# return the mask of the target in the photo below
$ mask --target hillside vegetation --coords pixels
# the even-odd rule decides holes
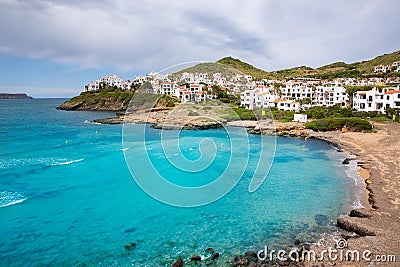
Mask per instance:
[[[60,106],[56,109],[67,110],[87,110],[110,111],[122,111],[126,109],[133,95],[133,91],[127,90],[123,90],[112,87],[107,87],[94,91],[83,92],[78,96],[76,96],[65,102]]]
[[[251,75],[257,79],[267,78],[272,79],[299,78],[297,77],[308,78],[318,78],[327,79],[351,77],[367,77],[371,75],[377,76],[374,72],[373,74],[374,66],[381,65],[389,65],[396,61],[400,61],[400,50],[392,53],[382,55],[370,60],[352,63],[338,62],[332,63],[315,69],[307,66],[303,66],[267,72],[251,65],[247,63],[231,57],[226,57],[219,60],[216,63],[224,64],[230,67],[234,68],[247,75]],[[389,74],[379,74],[378,76],[400,75],[397,73],[391,73]]]
[[[83,92],[78,96],[74,97],[60,105],[57,109],[64,110],[82,110],[105,111],[125,111],[130,103],[133,96],[135,95],[134,101],[131,104],[132,110],[155,108],[174,107],[179,101],[179,99],[175,97],[167,95],[163,95],[141,92],[136,92],[129,90],[123,90],[113,87],[108,87],[95,91]]]
[[[226,57],[216,61],[216,63],[225,65],[237,70],[244,74],[253,76],[254,78],[259,80],[268,76],[268,72],[264,71],[238,59],[236,59],[232,57]]]

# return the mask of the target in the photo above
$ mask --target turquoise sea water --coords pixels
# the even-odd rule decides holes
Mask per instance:
[[[271,170],[266,180],[256,192],[249,193],[248,188],[254,167],[251,163],[236,187],[224,197],[208,205],[194,208],[184,208],[174,207],[158,202],[142,191],[132,178],[125,161],[122,140],[122,125],[98,125],[88,121],[113,115],[101,112],[70,112],[54,110],[63,99],[36,99],[31,100],[0,100],[0,266],[169,266],[178,256],[187,259],[194,255],[207,256],[205,249],[212,246],[222,256],[214,263],[218,266],[228,266],[227,261],[237,255],[251,249],[256,250],[261,249],[266,245],[279,248],[292,246],[296,240],[315,242],[324,234],[335,232],[334,222],[338,215],[349,211],[357,199],[356,195],[359,191],[354,180],[347,175],[352,167],[340,165],[346,154],[336,152],[331,146],[318,140],[289,138],[278,138],[276,154]],[[227,141],[224,129],[200,131],[183,131],[182,153],[191,160],[199,156],[198,138],[210,137],[218,144]],[[213,179],[212,175],[194,176],[190,174],[182,174],[171,177],[178,184],[202,185]],[[160,130],[148,128],[150,145],[157,145]],[[148,155],[162,167],[163,155],[156,149]],[[211,172],[227,159],[230,150],[225,150],[216,159],[216,163]],[[256,144],[263,138],[271,137],[250,136],[250,143]],[[125,244],[135,242],[137,247],[129,251],[125,249]],[[160,172],[168,176],[169,169],[160,167]],[[134,152],[135,146],[130,146],[129,151]],[[259,151],[251,151],[251,155],[256,155]]]

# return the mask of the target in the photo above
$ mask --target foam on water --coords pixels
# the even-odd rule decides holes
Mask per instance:
[[[0,169],[4,169],[20,167],[35,166],[35,165],[46,166],[54,166],[67,165],[83,161],[84,160],[83,158],[79,159],[58,158],[54,158],[50,157],[48,158],[31,158],[9,159],[1,159],[0,162]]]
[[[9,206],[21,203],[27,199],[27,198],[20,193],[19,192],[15,192],[4,191],[0,192],[0,208]]]

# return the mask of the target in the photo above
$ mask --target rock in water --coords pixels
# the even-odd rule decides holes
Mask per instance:
[[[172,264],[172,267],[183,267],[184,265],[183,260],[180,258]]]
[[[125,249],[128,250],[134,249],[136,247],[136,243],[129,243],[125,245]]]
[[[201,257],[197,255],[196,256],[192,256],[191,259],[193,261],[201,261]]]
[[[214,260],[218,258],[219,257],[219,253],[217,253],[219,252],[215,253],[211,256],[211,260]]]
[[[326,215],[320,214],[315,215],[315,218],[314,218],[317,224],[320,225],[327,225],[329,221],[328,222],[328,217]]]
[[[351,159],[347,158],[345,158],[342,163],[343,164],[349,164]]]

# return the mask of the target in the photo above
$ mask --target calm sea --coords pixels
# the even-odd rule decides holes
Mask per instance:
[[[194,255],[207,256],[206,248],[211,247],[221,255],[214,265],[227,266],[230,259],[248,250],[258,250],[265,247],[287,248],[293,246],[296,240],[316,242],[321,238],[336,231],[334,224],[338,215],[349,211],[353,205],[357,205],[358,180],[348,176],[356,166],[345,166],[340,163],[346,155],[335,151],[329,144],[318,140],[277,137],[276,155],[269,176],[256,192],[249,194],[248,189],[254,165],[250,164],[236,187],[222,198],[208,205],[194,208],[182,208],[166,205],[152,198],[141,190],[132,178],[124,158],[121,125],[100,125],[89,122],[94,119],[112,116],[112,113],[96,112],[60,111],[55,109],[64,99],[34,99],[30,100],[0,100],[0,266],[169,266],[178,256],[187,259]],[[204,137],[213,139],[217,144],[228,141],[223,129],[201,131],[185,131],[181,151],[188,158],[194,159],[199,155],[198,140]],[[180,175],[177,183],[200,184],[207,183],[211,176],[197,176],[188,173]],[[160,131],[147,127],[147,131],[155,139],[148,141],[157,144]],[[164,156],[156,149],[148,155],[155,163]],[[250,143],[257,144],[261,139],[271,137],[250,136]],[[223,153],[214,160],[224,162],[229,153]],[[127,243],[136,243],[136,248],[129,250],[124,249]],[[167,176],[169,169],[160,164],[160,172]],[[135,154],[135,147],[131,146],[128,151]],[[250,151],[254,155],[260,151]]]

